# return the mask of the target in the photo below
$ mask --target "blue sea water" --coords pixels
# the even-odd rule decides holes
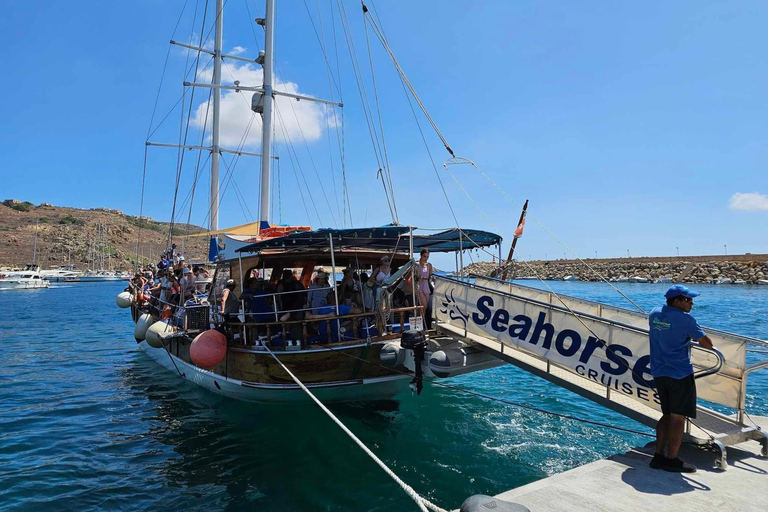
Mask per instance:
[[[408,497],[317,408],[311,405],[269,406],[245,404],[216,396],[177,378],[144,355],[135,345],[129,313],[116,307],[113,300],[123,283],[77,283],[41,290],[0,292],[0,441],[0,510],[152,510],[379,511],[418,510]],[[446,508],[454,508],[473,493],[495,494],[648,442],[647,437],[587,425],[478,398],[427,384],[421,396],[402,395],[395,402],[331,405],[338,417],[401,477],[423,495]],[[513,367],[507,366],[452,379],[452,385],[545,409],[651,433],[649,429]],[[764,339],[768,337],[768,288],[742,286],[701,286],[693,313],[701,324]],[[562,293],[630,307],[614,290],[603,284],[553,282],[545,284]],[[750,413],[768,415],[768,370],[751,375],[748,401]],[[627,284],[620,287],[645,309],[660,304],[665,285]]]

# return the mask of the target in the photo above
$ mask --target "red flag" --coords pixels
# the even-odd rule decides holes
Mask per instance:
[[[518,238],[522,237],[525,224],[525,216],[515,230],[513,234],[514,238]]]

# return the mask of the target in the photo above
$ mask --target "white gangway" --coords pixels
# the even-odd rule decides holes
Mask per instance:
[[[474,346],[520,368],[651,427],[655,427],[661,413],[650,370],[647,314],[479,276],[464,279],[436,276],[433,311],[437,331]],[[727,465],[726,447],[750,440],[762,442],[762,456],[768,456],[768,437],[751,421],[745,408],[747,379],[751,372],[768,366],[768,359],[748,365],[746,355],[750,345],[768,349],[768,342],[704,327],[716,350],[708,350],[693,343],[692,355],[699,399],[731,408],[733,414],[725,414],[700,405],[695,419],[686,422],[686,440],[716,451],[715,466],[725,469]]]

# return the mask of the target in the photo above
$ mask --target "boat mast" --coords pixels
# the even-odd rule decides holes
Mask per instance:
[[[34,239],[33,258],[33,263],[32,261],[33,266],[36,265],[36,257],[37,241],[38,227],[39,219],[36,219],[35,235]]]
[[[218,230],[219,190],[219,159],[220,155],[219,140],[220,112],[220,90],[218,86],[221,84],[221,73],[223,29],[223,0],[217,0],[216,4],[214,60],[212,83],[214,87],[212,88],[213,102],[212,137],[211,170],[210,195],[210,230],[213,232]]]
[[[269,221],[270,201],[271,153],[273,113],[273,55],[274,33],[274,0],[266,0],[265,27],[265,45],[263,65],[263,102],[262,125],[262,140],[261,157],[262,167],[261,178],[260,219],[262,227],[267,227]]]

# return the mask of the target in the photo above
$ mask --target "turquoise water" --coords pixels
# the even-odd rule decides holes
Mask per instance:
[[[0,510],[155,510],[378,511],[417,510],[408,497],[315,406],[251,406],[219,397],[182,381],[153,362],[135,346],[129,314],[113,305],[123,283],[76,283],[43,290],[0,292],[0,345],[4,361],[0,369]],[[428,384],[420,397],[405,394],[395,402],[335,405],[330,408],[382,459],[420,493],[446,508],[456,507],[472,493],[497,493],[647,442],[649,438],[585,425],[496,403]],[[450,380],[450,384],[546,409],[650,432],[646,428],[508,365]],[[704,285],[693,312],[701,324],[768,339],[768,288]],[[559,292],[625,306],[625,301],[605,284],[549,282]],[[768,416],[768,371],[750,376],[749,411]],[[621,288],[647,310],[661,302],[665,285],[629,284]]]

